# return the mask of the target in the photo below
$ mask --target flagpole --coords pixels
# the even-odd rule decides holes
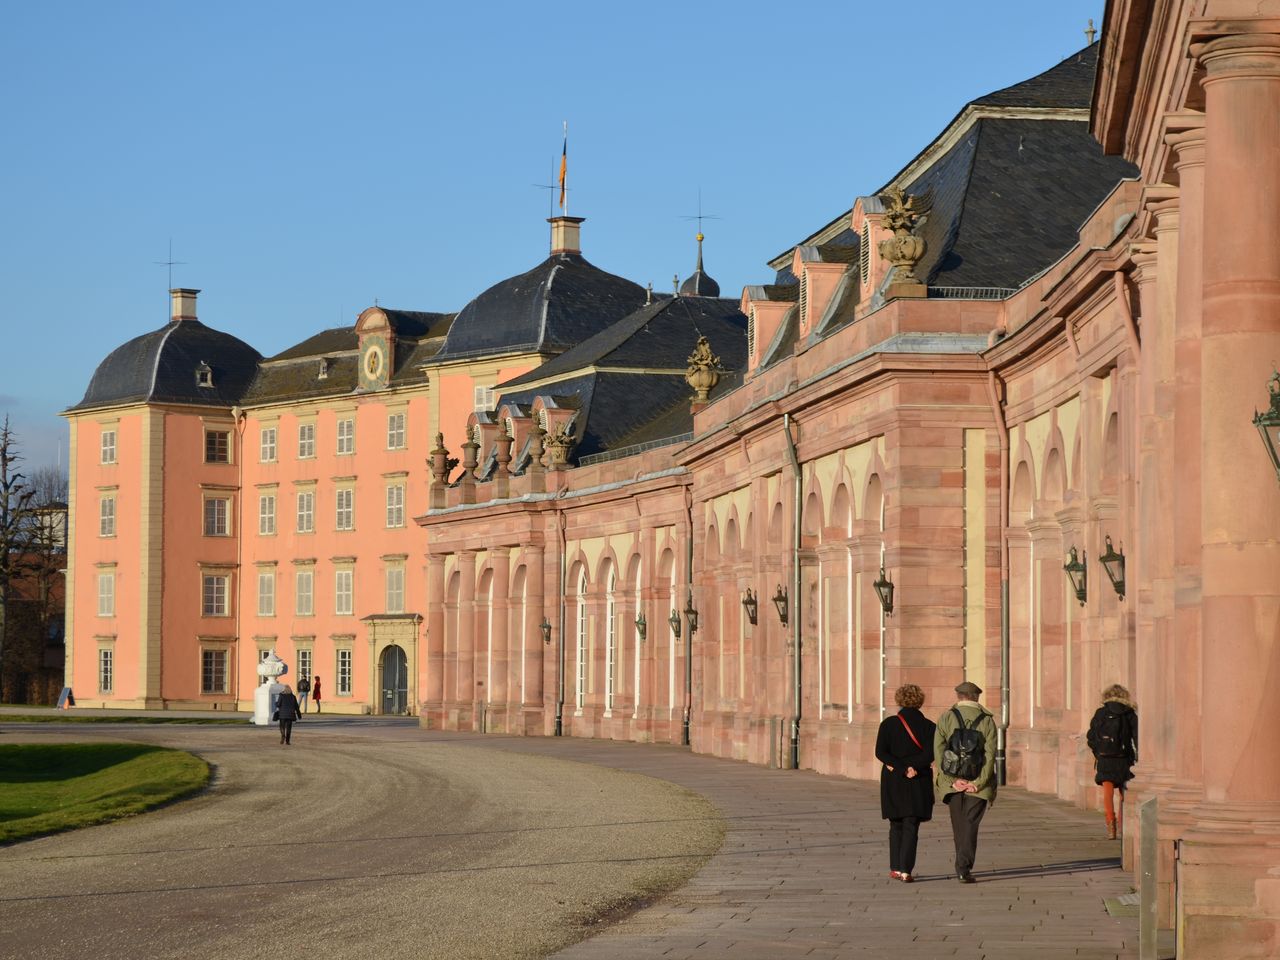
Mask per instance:
[[[563,212],[565,216],[569,216],[567,181],[567,119],[563,123],[563,152],[564,158],[563,162],[564,168],[562,194],[564,199]]]

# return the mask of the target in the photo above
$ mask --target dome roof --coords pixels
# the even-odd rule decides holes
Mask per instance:
[[[209,328],[197,320],[188,318],[169,322],[164,327],[132,339],[114,350],[98,365],[82,400],[70,409],[75,410],[132,402],[152,402],[231,406],[238,402],[254,375],[261,354],[234,336]],[[209,385],[202,385],[201,370],[207,367],[208,373],[203,379]]]
[[[684,296],[720,297],[720,288],[717,282],[704,272],[703,266],[702,251],[703,234],[699,232],[697,236],[698,250],[695,272],[680,285],[679,293]]]
[[[578,253],[556,253],[530,271],[495,284],[468,303],[453,321],[444,345],[434,359],[441,361],[478,354],[519,350],[559,352],[572,347],[645,304],[646,290],[637,284],[597,268]]]

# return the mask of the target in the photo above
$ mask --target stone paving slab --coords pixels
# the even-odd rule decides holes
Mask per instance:
[[[556,955],[564,960],[627,960],[643,958],[731,958],[741,960],[805,957],[811,960],[892,957],[896,960],[1132,960],[1137,957],[1137,921],[1108,915],[1103,900],[1132,891],[1131,878],[1120,870],[1118,844],[1104,839],[1101,818],[1056,800],[1009,787],[986,816],[980,837],[975,885],[960,885],[952,876],[953,851],[946,808],[938,804],[933,822],[922,825],[917,883],[906,885],[887,878],[887,823],[880,818],[878,784],[794,771],[781,771],[692,754],[676,747],[564,738],[515,738],[421,731],[414,738],[463,743],[605,765],[669,780],[705,795],[723,812],[728,828],[723,847],[686,886],[595,936]]]

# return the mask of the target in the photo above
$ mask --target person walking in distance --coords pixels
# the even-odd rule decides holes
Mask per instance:
[[[278,696],[275,714],[276,719],[278,720],[282,745],[290,745],[292,727],[299,714],[299,706],[298,701],[291,688],[286,685]]]
[[[318,715],[321,711],[321,698],[322,692],[320,675],[317,675],[312,678],[310,689],[310,695],[316,709]]]
[[[296,691],[300,709],[300,716],[306,713],[308,695],[311,688],[311,681],[306,675],[302,675],[298,681]]]
[[[1117,815],[1114,799],[1116,791],[1120,793],[1120,811],[1122,819],[1124,795],[1127,781],[1133,778],[1132,766],[1137,763],[1138,720],[1135,706],[1127,689],[1116,683],[1102,692],[1103,702],[1092,717],[1087,734],[1087,743],[1095,758],[1095,782],[1103,787],[1103,801],[1108,839],[1117,839]]]
[[[934,801],[932,771],[935,725],[919,711],[925,700],[923,689],[914,684],[905,684],[895,692],[895,703],[901,708],[897,714],[882,721],[877,737],[875,756],[882,763],[880,785],[882,817],[890,821],[889,838],[890,878],[912,883],[917,849],[919,824],[931,820]]]
[[[979,827],[986,810],[995,801],[994,752],[996,729],[993,715],[977,701],[983,690],[973,683],[966,681],[955,687],[958,702],[938,718],[934,738],[934,754],[937,759],[935,784],[936,792],[949,807],[955,848],[955,866],[957,879],[964,884],[976,882],[971,872],[975,861]]]

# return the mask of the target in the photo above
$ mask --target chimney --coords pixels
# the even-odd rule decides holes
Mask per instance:
[[[586,218],[565,216],[549,217],[547,222],[552,225],[551,236],[551,254],[580,254],[580,225]]]
[[[183,320],[196,320],[196,297],[200,291],[196,289],[175,288],[170,290],[171,296],[171,322],[177,322]]]

